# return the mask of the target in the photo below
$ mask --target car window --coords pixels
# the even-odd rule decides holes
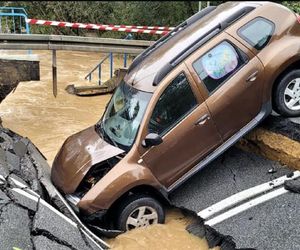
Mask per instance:
[[[264,18],[260,17],[254,19],[239,29],[238,33],[241,38],[242,36],[242,38],[256,49],[259,50],[263,49],[268,43],[271,38],[274,31],[275,25],[270,21]]]
[[[227,41],[223,41],[194,62],[193,67],[197,73],[199,77],[205,85],[210,95],[218,88],[232,75],[245,63],[244,57],[240,56],[241,51],[238,53],[236,49]]]
[[[150,120],[149,127],[149,133],[156,133],[160,135],[164,134],[177,124],[193,110],[197,105],[197,101],[194,95],[190,85],[185,75],[182,73],[174,79],[164,91],[160,97],[154,109]]]

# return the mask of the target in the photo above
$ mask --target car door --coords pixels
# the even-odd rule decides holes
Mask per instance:
[[[162,138],[163,142],[159,145],[144,149],[141,157],[146,165],[150,168],[152,172],[161,183],[168,187],[172,184],[188,171],[198,162],[221,143],[221,138],[218,133],[209,111],[186,67],[182,65],[172,72],[172,78],[167,78],[168,84],[162,83],[165,87],[160,90],[152,109],[149,113],[147,120],[147,133],[158,133]]]
[[[230,36],[224,33],[219,38],[212,41],[203,49],[198,51],[188,59],[187,63],[188,67],[206,99],[206,103],[215,122],[219,132],[225,141],[232,136],[246,125],[258,115],[262,108],[262,98],[263,90],[264,70],[263,66],[259,59],[249,50]]]

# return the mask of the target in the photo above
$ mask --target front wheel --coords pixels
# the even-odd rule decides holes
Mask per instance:
[[[135,228],[144,227],[155,224],[160,223],[164,223],[165,217],[164,209],[160,203],[155,199],[149,196],[143,195],[137,195],[133,194],[123,201],[118,210],[118,217],[116,222],[116,226],[119,230],[123,231],[127,231],[131,230]]]
[[[275,90],[273,99],[274,110],[276,111],[283,116],[291,117],[300,116],[300,70],[294,70],[289,72],[280,80],[280,81]]]

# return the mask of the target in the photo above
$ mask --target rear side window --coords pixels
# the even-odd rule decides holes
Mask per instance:
[[[160,135],[164,134],[171,129],[177,124],[193,110],[197,105],[197,101],[194,95],[190,85],[185,75],[182,73],[174,79],[164,91],[160,97],[155,107],[150,120],[149,127],[149,132],[156,133]]]
[[[241,37],[252,46],[256,49],[259,50],[263,49],[268,43],[272,36],[274,31],[275,27],[274,23],[266,19],[261,17],[257,17],[242,27],[238,30],[238,35]]]
[[[209,93],[211,94],[217,89],[232,75],[244,64],[244,58],[242,58],[239,53],[242,53],[240,50],[238,54],[236,49],[227,41],[223,41],[208,52],[198,59],[193,63],[193,67],[197,73],[199,77],[205,85]]]

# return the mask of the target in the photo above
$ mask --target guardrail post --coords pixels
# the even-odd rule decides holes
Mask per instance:
[[[102,72],[101,64],[99,64],[98,71],[98,84],[101,85],[101,70]]]
[[[127,66],[127,53],[124,53],[124,68],[128,67]]]
[[[110,78],[114,77],[113,76],[113,54],[114,53],[110,52]]]
[[[52,50],[52,70],[53,86],[53,94],[55,98],[57,95],[57,70],[56,55],[56,50]]]

